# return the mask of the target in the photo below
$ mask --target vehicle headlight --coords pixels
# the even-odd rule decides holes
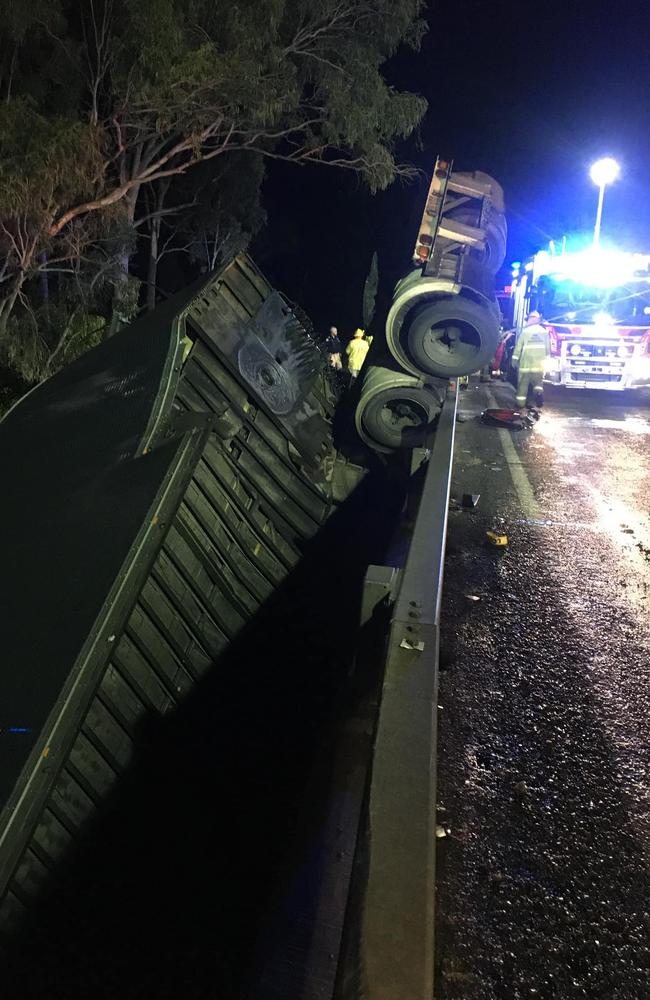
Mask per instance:
[[[617,353],[619,358],[624,358],[631,354],[633,354],[634,348],[630,346],[625,344],[621,344],[618,348]]]
[[[576,344],[571,345],[570,349],[570,353],[572,356],[576,356],[580,355],[581,351],[582,350],[581,345],[576,343]]]

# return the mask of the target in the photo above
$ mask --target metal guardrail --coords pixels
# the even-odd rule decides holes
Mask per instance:
[[[337,1000],[429,1000],[433,997],[434,953],[437,694],[440,608],[457,405],[456,387],[452,385],[445,400],[431,451],[406,564],[400,575],[389,635],[382,692],[364,818],[358,841],[336,992]],[[368,587],[375,587],[386,567],[372,567],[367,578]]]

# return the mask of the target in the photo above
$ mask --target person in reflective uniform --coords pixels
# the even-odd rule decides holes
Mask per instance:
[[[356,379],[363,364],[369,348],[369,344],[364,338],[364,331],[361,329],[357,329],[354,334],[352,339],[347,346],[346,351],[348,362],[348,367],[352,382]]]
[[[528,405],[531,399],[536,406],[542,406],[544,401],[543,388],[543,380],[547,358],[550,350],[548,333],[542,324],[539,312],[533,311],[528,316],[525,327],[513,351],[512,362],[516,369],[516,401],[519,408]]]

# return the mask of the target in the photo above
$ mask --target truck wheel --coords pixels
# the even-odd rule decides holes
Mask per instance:
[[[481,253],[474,251],[489,272],[496,274],[503,263],[506,255],[507,227],[505,216],[497,212],[492,212],[486,227],[485,251]],[[462,208],[452,210],[447,217],[468,225],[478,227],[478,213]]]
[[[429,302],[413,313],[406,338],[408,349],[414,363],[425,373],[444,378],[473,374],[494,358],[499,336],[499,324],[494,309],[460,296],[453,296]]]
[[[507,224],[504,216],[496,214],[494,214],[488,224],[486,235],[486,247],[484,259],[485,266],[489,269],[491,273],[496,273],[502,265],[506,256],[507,232]]]
[[[364,373],[360,396],[356,412],[356,425],[361,438],[377,451],[388,452],[401,447],[413,447],[423,444],[427,433],[431,428],[440,411],[446,388],[446,382],[424,384],[417,377],[378,366],[371,366]]]

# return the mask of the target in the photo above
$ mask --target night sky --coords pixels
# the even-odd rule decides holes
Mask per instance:
[[[496,177],[505,189],[510,234],[508,260],[518,259],[566,232],[587,231],[593,224],[597,191],[587,175],[590,164],[599,156],[612,155],[622,164],[622,178],[607,191],[602,239],[613,239],[624,248],[650,252],[650,6],[647,0],[607,2],[600,0],[551,0],[537,4],[507,0],[457,0],[453,3],[429,3],[430,30],[420,52],[400,54],[386,68],[394,85],[424,94],[430,104],[417,141],[406,143],[400,155],[430,173],[437,152],[453,157],[457,169],[482,169]],[[299,168],[273,163],[264,190],[270,222],[252,251],[268,275],[307,310],[320,330],[335,322],[347,335],[361,320],[361,293],[373,250],[378,249],[384,291],[406,269],[428,181],[370,196],[355,178],[326,167]]]

